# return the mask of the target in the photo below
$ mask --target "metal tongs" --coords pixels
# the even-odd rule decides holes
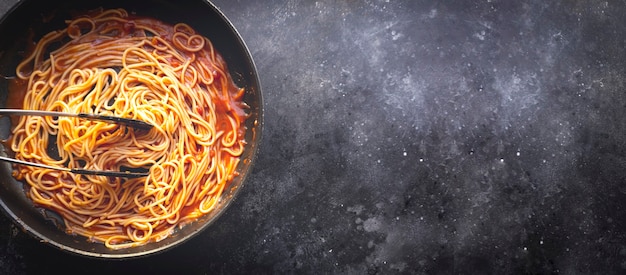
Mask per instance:
[[[29,110],[15,109],[0,109],[0,115],[36,116],[57,116],[76,117],[91,120],[110,122],[140,130],[149,130],[153,128],[153,125],[139,120],[111,116],[99,115],[84,113],[69,113],[50,111]],[[0,161],[4,161],[47,169],[51,169],[69,172],[77,174],[88,175],[95,175],[116,177],[135,178],[148,176],[149,172],[114,171],[94,170],[75,168],[60,167],[24,161],[0,156]]]

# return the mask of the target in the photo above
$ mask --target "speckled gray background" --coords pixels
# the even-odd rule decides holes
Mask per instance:
[[[129,271],[202,273],[391,274],[509,274],[513,273],[618,274],[626,272],[626,106],[625,82],[626,4],[622,1],[437,1],[350,0],[294,1],[214,0],[245,38],[259,69],[265,102],[265,125],[259,157],[253,173],[237,201],[219,221],[200,236],[166,253],[133,261],[108,262],[85,259],[58,252],[18,231],[4,215],[0,219],[0,266],[11,273],[51,273],[67,267],[106,273]],[[0,0],[0,12],[5,12],[16,0]]]

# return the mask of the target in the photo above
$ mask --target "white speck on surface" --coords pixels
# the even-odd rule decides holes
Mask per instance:
[[[428,16],[431,20],[432,19],[436,17],[438,13],[437,9],[433,9],[429,12]]]
[[[404,35],[401,33],[397,32],[394,30],[391,31],[392,39],[394,41],[395,41],[403,37]]]
[[[475,37],[480,40],[482,41],[486,40],[485,39],[486,32],[483,30],[478,33],[475,33],[474,36]]]
[[[363,223],[363,227],[366,232],[372,232],[380,230],[381,226],[381,223],[377,218],[373,217],[375,218],[370,218],[364,221]]]

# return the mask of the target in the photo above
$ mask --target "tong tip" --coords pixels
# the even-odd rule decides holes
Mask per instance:
[[[134,178],[145,177],[149,175],[149,172],[142,172],[120,171],[114,171],[94,170],[90,170],[78,168],[74,168],[69,171],[76,174],[88,175],[107,176],[115,177]]]

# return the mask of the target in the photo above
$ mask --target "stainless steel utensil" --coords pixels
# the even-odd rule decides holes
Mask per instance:
[[[57,116],[76,117],[91,120],[95,120],[109,122],[127,126],[133,128],[141,130],[150,130],[154,126],[146,122],[134,119],[124,118],[113,116],[98,115],[94,114],[84,113],[70,113],[50,111],[33,110],[15,109],[0,109],[0,115],[8,115],[31,116]]]
[[[70,113],[49,111],[14,109],[0,109],[0,115],[38,116],[62,116],[83,118],[85,119],[103,121],[123,125],[140,130],[149,130],[153,128],[153,125],[139,120],[110,116],[99,115],[84,113]],[[43,164],[24,161],[7,157],[0,156],[0,161],[4,161],[47,169],[51,169],[70,172],[72,173],[86,175],[93,175],[117,177],[133,178],[149,176],[149,172],[116,171],[97,170],[93,170],[78,168],[72,168],[53,166]]]

